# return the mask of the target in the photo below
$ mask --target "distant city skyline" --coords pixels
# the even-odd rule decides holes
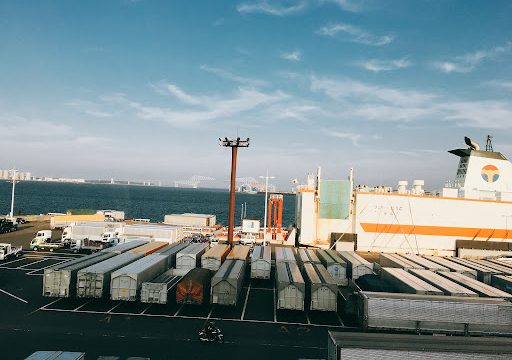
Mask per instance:
[[[226,187],[230,166],[229,152],[218,145],[218,137],[251,137],[251,146],[239,152],[238,175],[257,178],[269,171],[279,189],[290,189],[295,178],[302,182],[321,165],[323,178],[344,179],[354,167],[355,184],[396,186],[398,180],[425,179],[425,189],[438,189],[455,177],[458,159],[445,151],[465,146],[464,135],[484,145],[487,134],[494,135],[494,149],[512,157],[512,2],[399,0],[264,0],[206,1],[120,0],[76,2],[42,0],[35,2],[0,2],[2,50],[0,66],[0,168],[29,169],[31,173],[73,178],[160,180],[169,184],[196,175],[212,178],[211,187]]]

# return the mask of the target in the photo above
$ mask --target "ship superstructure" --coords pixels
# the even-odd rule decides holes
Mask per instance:
[[[414,180],[410,189],[407,181],[399,181],[396,191],[389,187],[354,187],[352,174],[348,180],[333,180],[338,183],[335,190],[328,180],[322,180],[319,175],[307,185],[299,188],[297,199],[297,226],[299,230],[301,244],[320,245],[330,244],[333,236],[338,236],[353,242],[355,249],[359,251],[412,253],[421,254],[456,255],[456,240],[512,241],[512,164],[500,152],[494,152],[489,138],[486,150],[481,150],[477,144],[466,138],[467,148],[448,151],[460,158],[455,178],[447,183],[439,194],[425,193],[423,180]],[[336,213],[331,212],[326,214],[325,209],[333,206],[337,209]],[[323,194],[326,190],[330,194]]]

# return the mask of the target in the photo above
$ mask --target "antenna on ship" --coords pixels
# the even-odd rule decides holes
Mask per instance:
[[[494,138],[491,135],[487,135],[486,147],[486,151],[493,152],[492,138]]]

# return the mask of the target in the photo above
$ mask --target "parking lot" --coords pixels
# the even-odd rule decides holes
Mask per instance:
[[[246,280],[236,307],[179,305],[174,301],[175,293],[171,290],[168,305],[146,304],[139,302],[121,302],[104,299],[49,298],[42,296],[42,277],[45,269],[83,255],[77,255],[64,252],[36,252],[26,251],[22,257],[0,263],[0,300],[3,304],[0,313],[3,320],[0,326],[0,334],[5,338],[24,345],[17,349],[9,349],[17,356],[43,348],[91,351],[90,342],[103,344],[91,352],[97,355],[111,354],[114,348],[116,356],[125,352],[125,356],[148,355],[148,350],[134,346],[142,341],[155,347],[151,359],[160,359],[161,344],[173,344],[187,350],[202,353],[208,358],[222,358],[221,353],[212,356],[207,348],[197,348],[197,330],[209,320],[215,320],[224,331],[227,341],[223,346],[233,350],[252,349],[246,358],[266,353],[268,358],[278,353],[282,359],[305,356],[316,358],[324,356],[327,329],[348,330],[339,314],[313,311],[285,311],[276,309],[274,279],[264,280]],[[126,339],[133,339],[133,346],[127,348]],[[157,342],[158,338],[165,338],[164,343]],[[62,336],[66,336],[66,342],[62,342]],[[25,343],[30,339],[30,346]]]

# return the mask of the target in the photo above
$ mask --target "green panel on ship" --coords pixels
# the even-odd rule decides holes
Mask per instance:
[[[350,208],[351,188],[350,181],[346,180],[321,180],[320,185],[320,198],[319,217],[323,219],[348,219]]]

